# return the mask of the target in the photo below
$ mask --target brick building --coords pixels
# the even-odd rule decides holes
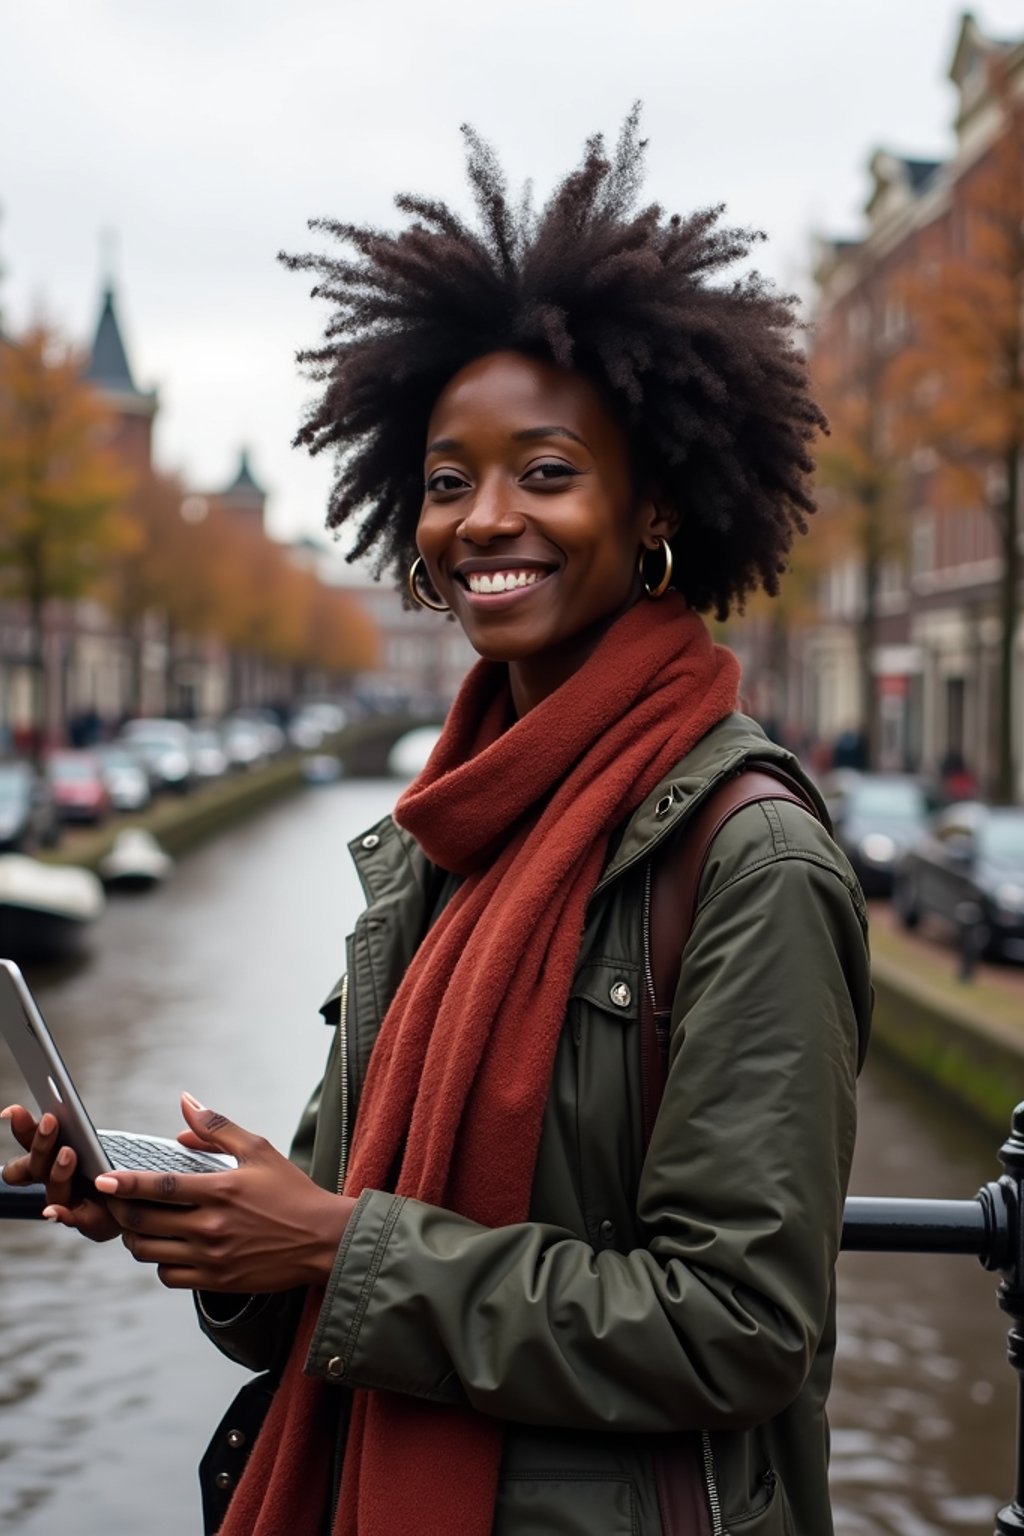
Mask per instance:
[[[940,493],[935,455],[926,449],[900,450],[893,419],[900,402],[872,397],[873,382],[915,335],[915,316],[908,307],[910,279],[949,257],[972,260],[971,194],[1008,122],[1005,101],[1024,102],[1024,42],[986,37],[972,16],[963,15],[948,73],[956,92],[955,149],[944,163],[878,149],[869,162],[871,182],[861,238],[818,241],[813,359],[847,395],[861,395],[870,414],[870,451],[885,463],[898,492],[881,545],[869,551],[854,541],[819,573],[816,616],[785,637],[777,674],[767,678],[754,653],[754,637],[737,632],[738,648],[749,653],[749,687],[763,710],[769,700],[794,737],[831,741],[852,726],[862,726],[862,667],[875,696],[878,722],[876,765],[935,772],[951,753],[965,757],[984,785],[992,785],[999,642],[999,543],[992,512],[983,495],[954,504]],[[1018,774],[1024,761],[1023,654],[1018,635],[1014,728]],[[1006,96],[994,94],[992,62],[1000,64]]]

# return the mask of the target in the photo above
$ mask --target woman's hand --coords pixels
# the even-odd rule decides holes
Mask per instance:
[[[72,1188],[78,1157],[70,1147],[60,1145],[58,1123],[53,1113],[45,1112],[37,1123],[31,1112],[21,1105],[11,1105],[0,1111],[0,1118],[10,1122],[14,1136],[28,1155],[10,1160],[2,1170],[4,1181],[16,1187],[39,1183],[45,1184],[48,1203],[43,1213],[46,1218],[75,1229],[94,1242],[107,1241],[120,1234],[121,1229],[101,1195]]]
[[[355,1200],[324,1191],[264,1140],[182,1094],[182,1112],[190,1129],[178,1138],[192,1149],[233,1153],[239,1167],[201,1175],[121,1171],[99,1176],[95,1182],[123,1231],[122,1241],[137,1261],[156,1265],[159,1278],[167,1287],[230,1292],[273,1292],[311,1284],[326,1284]]]

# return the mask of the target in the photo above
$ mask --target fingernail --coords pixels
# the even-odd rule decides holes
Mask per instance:
[[[13,1107],[6,1107],[2,1110],[0,1110],[0,1119],[5,1120],[9,1120],[13,1118]]]
[[[56,1131],[57,1127],[57,1121],[55,1116],[48,1112],[43,1114],[39,1123],[39,1129],[42,1134],[49,1135]]]
[[[42,1214],[43,1218],[52,1222],[58,1219],[57,1209],[52,1206],[48,1206],[43,1209]]]
[[[101,1193],[108,1194],[116,1194],[118,1187],[118,1182],[116,1178],[108,1174],[102,1174],[94,1179],[94,1185]]]
[[[194,1110],[203,1111],[206,1107],[198,1101],[194,1096],[186,1092],[182,1092],[182,1097]]]
[[[71,1150],[67,1148],[63,1148],[58,1154],[56,1160],[57,1164],[63,1167],[67,1167],[72,1161],[73,1156]]]

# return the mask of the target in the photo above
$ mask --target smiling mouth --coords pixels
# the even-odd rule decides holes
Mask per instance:
[[[486,572],[481,571],[460,573],[460,579],[473,595],[492,595],[512,592],[534,586],[551,575],[550,571],[536,568],[522,569],[511,568],[506,570]]]

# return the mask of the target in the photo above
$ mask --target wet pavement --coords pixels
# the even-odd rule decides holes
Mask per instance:
[[[327,786],[278,807],[185,860],[168,886],[147,896],[110,901],[89,962],[70,974],[32,976],[39,1000],[97,1120],[108,1126],[174,1135],[181,1088],[283,1146],[321,1069],[329,1039],[316,1010],[343,966],[343,940],[362,903],[344,843],[391,807],[393,782]],[[209,1434],[244,1375],[205,1345],[194,1325],[190,1298],[163,1290],[149,1270],[132,1265],[118,1243],[96,1248],[43,1224],[0,1222],[0,1529],[42,1536],[58,1531],[85,1536],[144,1530],[148,1536],[178,1536],[201,1527],[194,1467]],[[994,1510],[1012,1491],[1014,1390],[993,1280],[973,1259],[849,1255],[840,1260],[841,1346],[832,1408],[834,1480],[838,1536],[991,1535]],[[977,1133],[878,1061],[866,1072],[854,1190],[861,1193],[965,1197],[997,1173],[996,1138]],[[0,1103],[19,1095],[13,1065],[0,1056]]]

